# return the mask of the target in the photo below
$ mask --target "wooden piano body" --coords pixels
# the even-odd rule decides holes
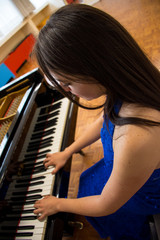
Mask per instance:
[[[17,239],[26,240],[61,239],[62,237],[64,228],[67,222],[67,214],[58,214],[49,217],[43,222],[39,222],[33,212],[33,203],[44,195],[51,194],[58,197],[67,197],[71,159],[66,166],[55,175],[51,174],[52,169],[44,170],[43,161],[47,152],[54,152],[62,150],[74,140],[74,133],[76,121],[77,107],[67,99],[62,96],[58,91],[49,89],[44,83],[42,75],[38,69],[34,70],[13,81],[0,89],[0,156],[0,239],[7,240]]]

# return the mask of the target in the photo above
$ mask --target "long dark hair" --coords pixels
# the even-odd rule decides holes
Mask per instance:
[[[46,76],[56,85],[56,83],[51,75],[49,70],[64,76],[66,75],[82,77],[88,81],[88,79],[95,79],[95,82],[99,83],[105,87],[107,96],[104,106],[104,111],[107,116],[113,123],[118,125],[129,124],[160,125],[160,123],[145,119],[135,118],[124,118],[120,117],[114,112],[114,107],[117,102],[133,103],[143,107],[148,107],[160,110],[160,74],[158,70],[145,55],[136,42],[120,23],[106,13],[100,10],[90,6],[82,4],[72,4],[63,7],[58,10],[51,16],[49,20],[40,32],[36,43],[34,51],[40,67]],[[60,91],[72,100],[72,96],[65,92],[59,87]],[[89,107],[81,106],[85,108]]]

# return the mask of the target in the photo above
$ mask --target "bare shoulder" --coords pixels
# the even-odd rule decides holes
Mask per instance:
[[[115,155],[115,157],[119,155],[118,160],[119,158],[126,159],[123,161],[126,161],[130,159],[134,159],[134,161],[137,165],[135,166],[139,167],[141,165],[151,167],[151,169],[153,169],[160,168],[160,156],[159,152],[160,146],[160,126],[149,127],[134,125],[126,125],[122,126],[116,126],[115,128],[113,140],[113,144]],[[131,109],[131,111],[127,111],[126,115],[131,116],[135,116],[143,118],[147,118],[153,120],[160,121],[160,114],[158,111],[150,109],[135,109]],[[125,112],[120,113],[125,115]]]
[[[102,193],[105,198],[109,195],[112,202],[116,206],[115,208],[117,209],[130,199],[145,183],[151,176],[155,169],[160,168],[160,156],[159,152],[160,146],[160,127],[146,127],[134,125],[126,125],[122,126],[116,126],[114,131],[113,140],[114,158],[113,165],[113,169],[110,177]],[[145,109],[141,110],[136,108],[127,108],[127,111],[120,112],[121,116],[130,116],[135,117],[148,118],[156,120],[160,119],[160,113],[152,111],[149,109]]]

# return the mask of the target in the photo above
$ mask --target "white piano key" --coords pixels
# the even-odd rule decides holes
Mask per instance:
[[[22,226],[33,225],[37,228],[45,228],[47,224],[47,219],[43,220],[45,221],[40,221],[37,219],[33,220],[21,220],[18,225],[18,226]]]
[[[15,240],[43,240],[44,239],[44,235],[34,235],[36,236],[26,237],[16,237]]]
[[[45,230],[44,228],[35,228],[35,229],[21,230],[17,230],[17,233],[25,233],[29,232],[33,234],[34,235],[44,235],[45,233],[44,229]]]

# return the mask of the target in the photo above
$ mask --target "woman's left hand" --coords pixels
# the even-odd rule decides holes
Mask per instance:
[[[39,200],[35,202],[34,207],[35,207],[34,214],[36,214],[38,219],[38,220],[43,221],[46,217],[50,215],[55,214],[59,211],[56,210],[56,207],[58,199],[56,197],[52,196],[46,196],[41,200]]]

